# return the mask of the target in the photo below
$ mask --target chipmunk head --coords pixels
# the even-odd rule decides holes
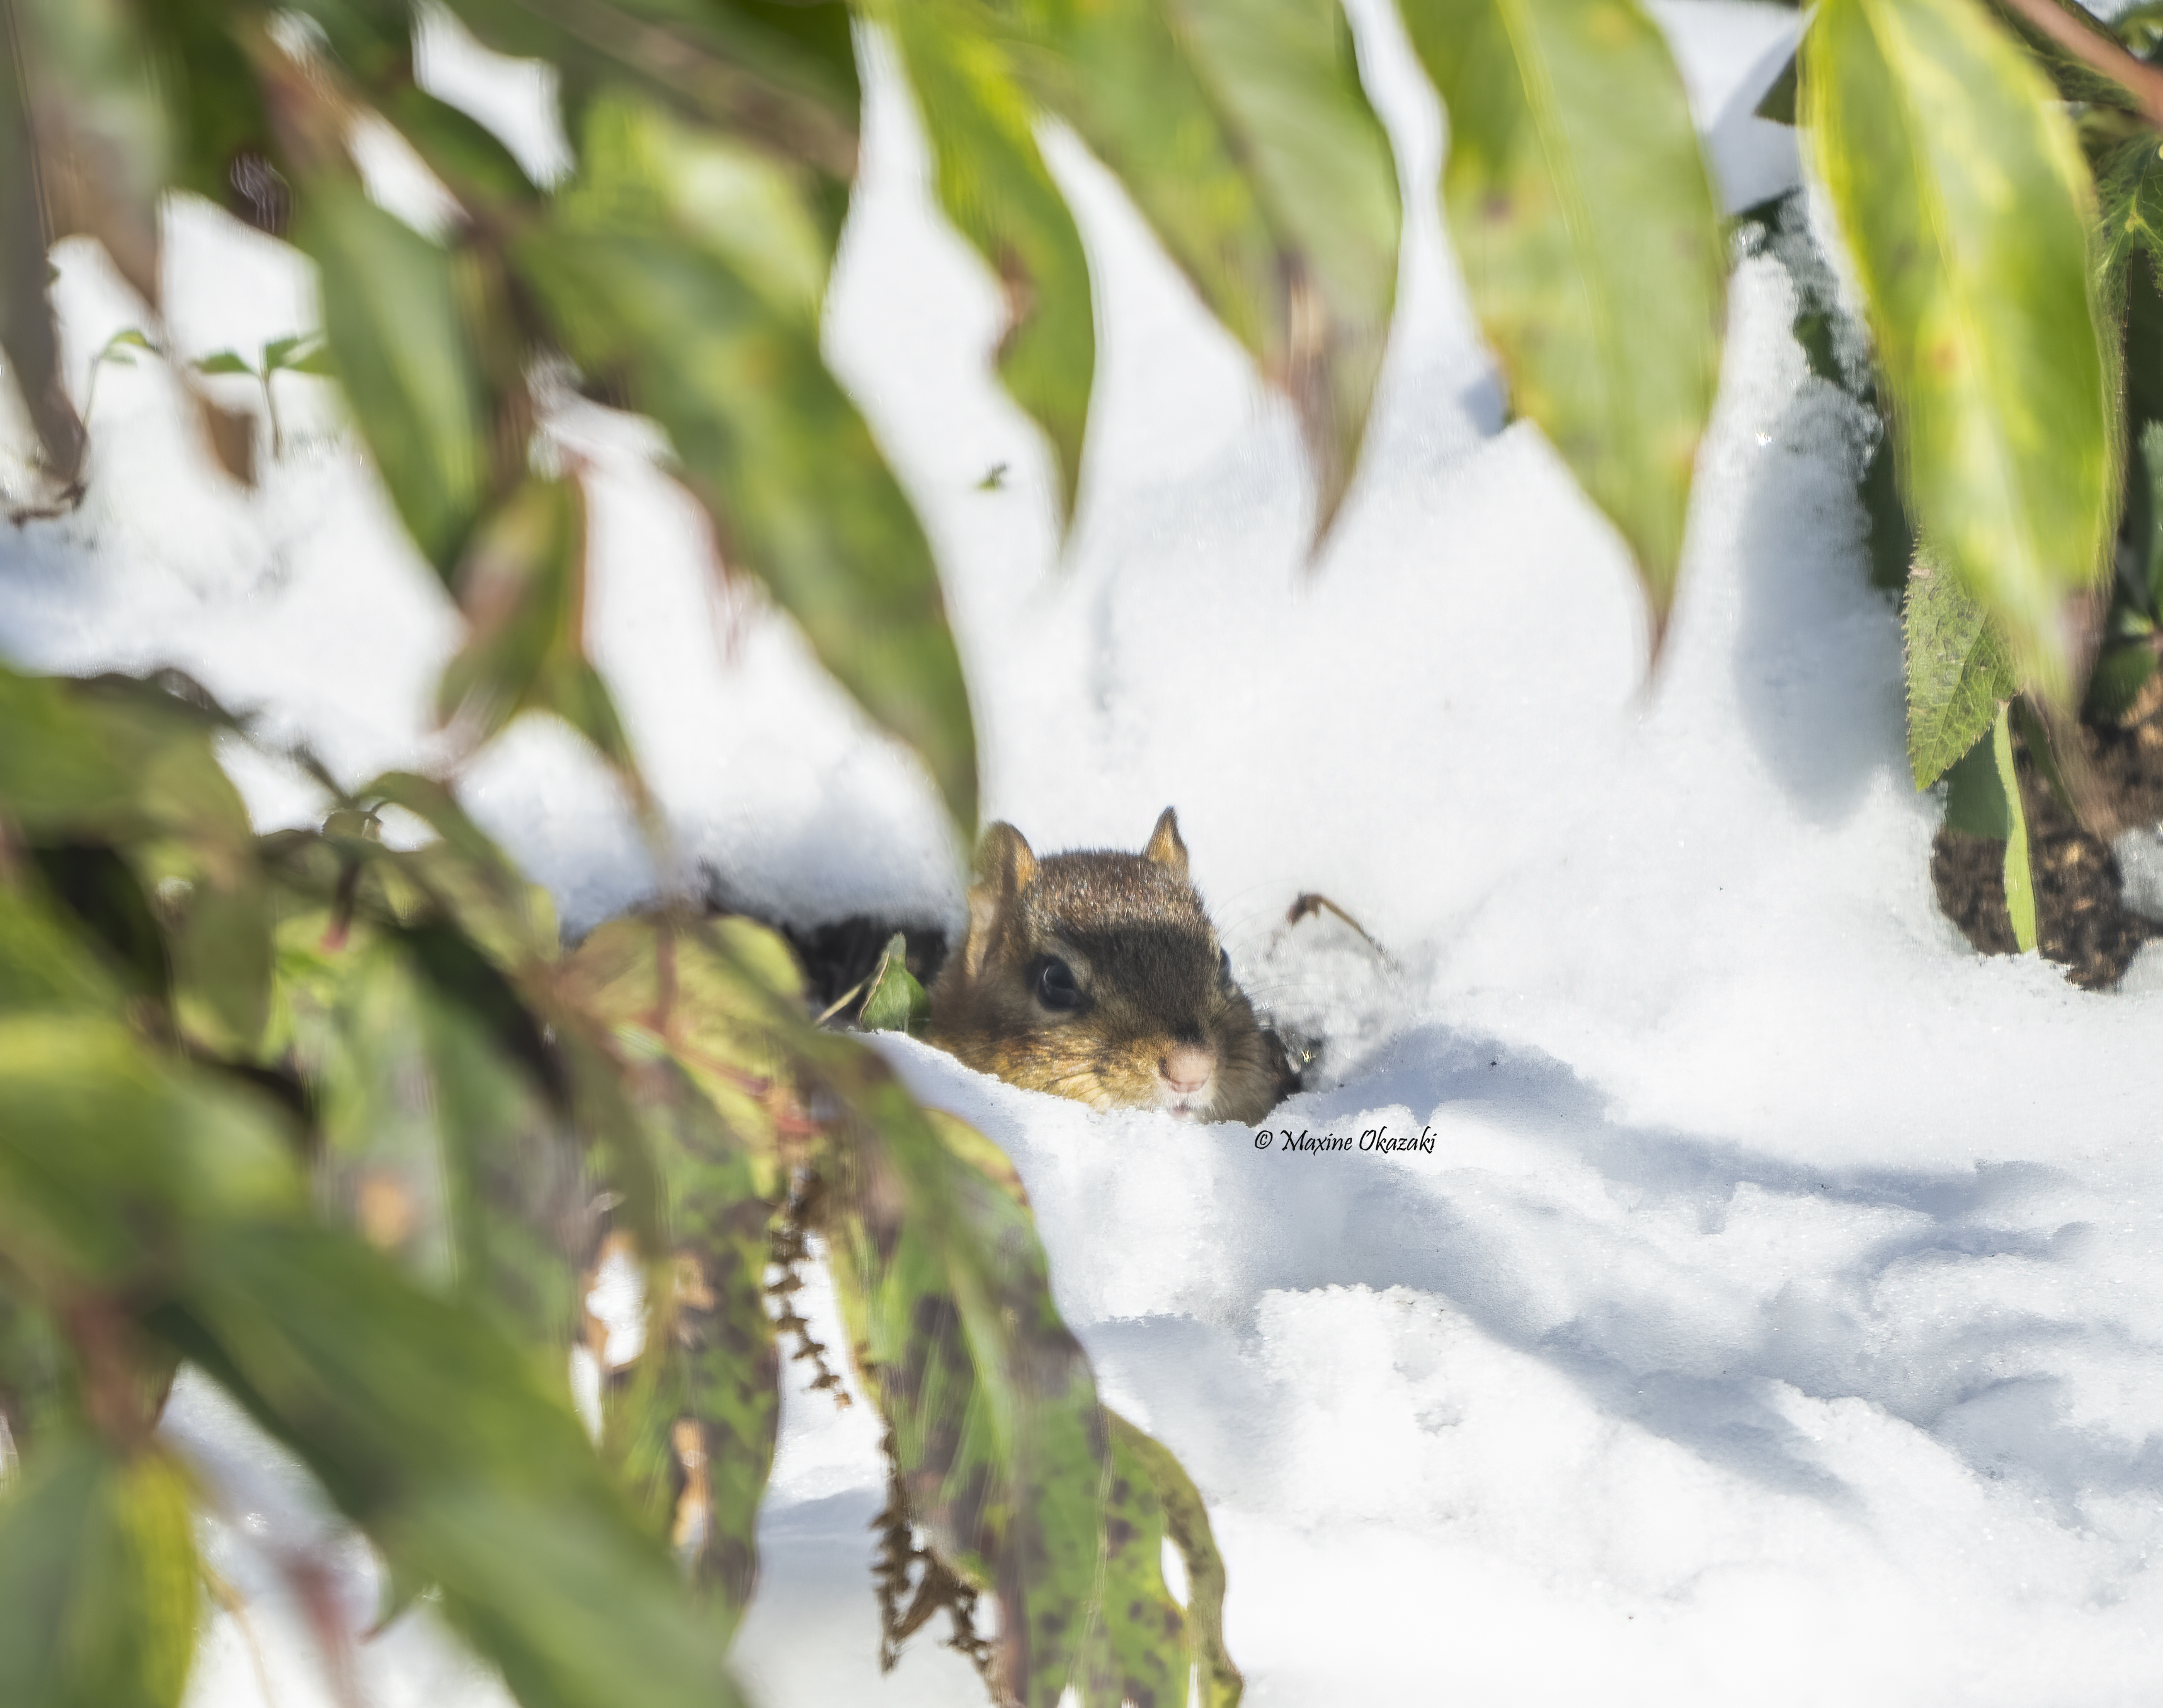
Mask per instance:
[[[1166,808],[1141,854],[1085,850],[1038,859],[1020,832],[1005,822],[991,825],[978,848],[966,934],[932,989],[929,1040],[975,1066],[1019,1085],[1076,1098],[1097,1108],[1152,1108],[1198,1120],[1256,1119],[1290,1088],[1281,1053],[1260,1028],[1191,883],[1174,810]]]

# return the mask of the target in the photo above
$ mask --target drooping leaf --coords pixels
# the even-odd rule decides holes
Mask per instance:
[[[1236,1708],[1244,1690],[1244,1679],[1229,1657],[1223,1635],[1223,1611],[1228,1578],[1200,1493],[1170,1449],[1113,1413],[1110,1420],[1121,1460],[1146,1478],[1163,1517],[1165,1531],[1180,1554],[1186,1570],[1188,1594],[1184,1621],[1189,1659],[1195,1669],[1200,1708]]]
[[[2038,935],[2027,821],[2019,789],[2008,710],[2001,709],[1993,727],[1992,740],[1995,765],[2006,805],[2008,832],[2003,868],[2003,888],[2017,946],[2023,954],[2035,951]]]
[[[898,1030],[910,1033],[919,1029],[929,1014],[929,999],[921,985],[909,972],[905,962],[906,943],[904,935],[897,932],[887,945],[861,1011],[861,1024],[865,1030]]]
[[[936,1112],[897,1119],[898,1106],[875,1126],[851,1127],[835,1164],[830,1260],[861,1374],[887,1421],[911,1516],[943,1566],[998,1600],[998,1631],[992,1652],[995,1689],[1027,1708],[1052,1708],[1067,1688],[1088,1679],[1104,1531],[1102,1490],[1110,1444],[1086,1358],[1053,1307],[1033,1225],[1009,1163],[987,1140]],[[860,1071],[847,1087],[857,1101],[878,1101],[878,1074]]]
[[[668,1254],[649,1307],[647,1342],[621,1391],[610,1396],[603,1444],[662,1522],[679,1563],[730,1624],[739,1619],[757,1580],[757,1517],[772,1464],[779,1415],[778,1351],[762,1291],[772,1204],[760,1192],[758,1161],[723,1123],[712,1104],[679,1066],[656,1061],[639,1078],[668,1188]]]
[[[153,1318],[153,1326],[231,1391],[265,1428],[295,1450],[334,1501],[411,1580],[440,1585],[445,1616],[493,1662],[525,1708],[707,1708],[738,1700],[725,1674],[722,1633],[691,1610],[665,1553],[615,1492],[566,1402],[549,1391],[524,1356],[478,1317],[405,1281],[387,1262],[355,1243],[307,1229],[238,1228],[196,1257],[184,1300]]]
[[[1909,579],[1904,620],[1909,710],[1909,753],[1916,789],[1928,789],[1990,729],[2003,704],[2018,691],[2018,684],[2003,643],[1989,620],[1951,574],[1928,559],[1918,559]]]
[[[1008,46],[981,27],[982,12],[972,0],[905,0],[880,11],[898,48],[925,124],[940,207],[995,273],[1004,295],[1008,317],[997,355],[1000,375],[1011,396],[1043,428],[1055,454],[1059,515],[1071,517],[1076,498],[1095,359],[1094,319],[1088,270],[1078,230],[1034,141],[1034,111],[1018,81]]]
[[[976,749],[966,691],[929,547],[914,513],[854,408],[824,366],[814,327],[783,312],[708,244],[654,223],[654,210],[619,196],[585,201],[573,196],[551,223],[533,228],[516,244],[516,262],[573,356],[590,369],[626,373],[635,406],[668,430],[688,484],[715,519],[724,553],[734,566],[755,574],[799,624],[821,659],[872,716],[917,748],[959,822],[975,822]],[[605,149],[607,130],[597,119],[592,147]]]
[[[1694,459],[1712,406],[1720,359],[1726,261],[1713,195],[1679,75],[1660,31],[1633,0],[1407,0],[1402,9],[1415,49],[1441,93],[1450,125],[1442,198],[1451,237],[1483,329],[1499,357],[1516,411],[1536,422],[1626,542],[1644,586],[1657,652],[1678,578]]]
[[[2065,599],[2093,585],[2103,568],[2116,492],[2113,355],[2099,341],[2087,259],[2091,191],[2077,141],[2040,76],[1982,9],[1962,0],[1829,0],[1815,14],[1804,45],[1804,131],[1852,257],[1891,399],[1902,488],[1918,524],[1952,572],[1998,626],[2022,678],[2060,700],[2071,690],[2071,658],[2059,613]]]
[[[1315,474],[1317,538],[1333,521],[1356,467],[1395,296],[1401,212],[1396,176],[1386,137],[1362,89],[1344,18],[1333,0],[1034,0],[1004,14],[1019,67],[1037,99],[1066,120],[1123,181],[1138,207],[1215,316],[1252,354],[1296,409]]]
[[[163,1453],[150,1449],[124,1460],[102,1447],[80,1441],[57,1445],[31,1468],[27,1485],[0,1492],[0,1698],[14,1708],[179,1708],[192,1658],[202,1589],[185,1477]]]
[[[327,173],[312,179],[293,236],[319,268],[325,333],[356,422],[394,503],[416,542],[447,584],[479,510],[487,462],[481,390],[448,253],[369,200],[357,185]]]

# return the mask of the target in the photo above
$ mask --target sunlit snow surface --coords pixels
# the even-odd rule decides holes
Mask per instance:
[[[1315,564],[1294,432],[1086,159],[1055,151],[1084,214],[1100,283],[1101,367],[1083,514],[1060,558],[1040,445],[986,376],[997,293],[926,207],[921,150],[888,82],[874,82],[866,177],[834,291],[830,343],[936,537],[982,731],[987,805],[1045,847],[1137,845],[1169,801],[1249,988],[1330,1039],[1322,1085],[1271,1118],[1271,1132],[1432,1131],[1432,1155],[1298,1154],[1244,1129],[1102,1115],[988,1082],[903,1040],[886,1047],[920,1095],[972,1119],[1012,1152],[1033,1193],[1060,1297],[1113,1403],[1172,1444],[1207,1492],[1229,1564],[1228,1639],[1256,1703],[2149,1703],[2163,1686],[2163,1296],[2156,1136],[2163,967],[2137,963],[2126,995],[2084,995],[2035,961],[1977,959],[1933,908],[1926,869],[1935,810],[1904,772],[1896,619],[1865,584],[1851,474],[1864,426],[1789,338],[1793,293],[1774,261],[1747,260],[1733,283],[1724,396],[1703,460],[1687,577],[1658,678],[1642,685],[1643,621],[1617,544],[1534,430],[1506,428],[1432,208],[1438,120],[1383,30],[1362,44],[1413,180],[1402,322],[1358,489]],[[0,647],[55,668],[177,661],[314,745],[344,775],[429,759],[425,701],[456,626],[302,379],[289,395],[296,448],[250,500],[200,466],[163,473],[176,432],[163,377],[141,368],[100,380],[94,496],[81,518],[0,539]],[[951,914],[959,876],[924,781],[816,678],[787,627],[704,590],[705,539],[626,429],[597,415],[573,428],[602,468],[595,642],[686,847],[753,903],[814,918],[852,909]],[[979,1702],[967,1667],[923,1637],[893,1677],[877,1679],[867,1526],[881,1498],[869,1417],[791,1395],[741,1671],[766,1704]],[[329,1702],[288,1561],[328,1563],[315,1602],[354,1630],[373,1618],[374,1569],[276,1456],[192,1381],[170,1421],[226,1503],[209,1555],[241,1594],[280,1708]],[[476,768],[469,798],[583,928],[657,882],[594,766],[566,738],[526,730]],[[1731,207],[1792,182],[1793,159],[1747,116],[1794,14],[1682,0],[1664,7]],[[184,210],[173,246],[174,324],[188,354],[254,345],[307,323],[306,278],[259,242]],[[385,1707],[501,1700],[423,1616],[359,1648],[359,1684]],[[132,312],[94,256],[71,253],[61,284],[76,369]],[[258,1677],[238,1623],[212,1617],[193,1708],[253,1708]],[[1280,923],[1301,890],[1327,892],[1390,951],[1384,964],[1333,922]],[[307,794],[252,764],[240,773],[265,822],[304,820]]]

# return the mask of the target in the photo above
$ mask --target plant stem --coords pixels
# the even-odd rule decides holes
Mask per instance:
[[[2003,4],[2066,52],[2122,86],[2134,97],[2148,123],[2163,130],[2163,71],[2139,60],[2102,31],[2100,25],[2082,23],[2053,0],[2003,0]]]

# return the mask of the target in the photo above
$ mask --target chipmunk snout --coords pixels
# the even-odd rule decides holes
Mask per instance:
[[[1160,1061],[1160,1074],[1173,1091],[1182,1095],[1191,1095],[1202,1090],[1207,1083],[1217,1066],[1216,1052],[1209,1047],[1182,1044],[1175,1045]]]

